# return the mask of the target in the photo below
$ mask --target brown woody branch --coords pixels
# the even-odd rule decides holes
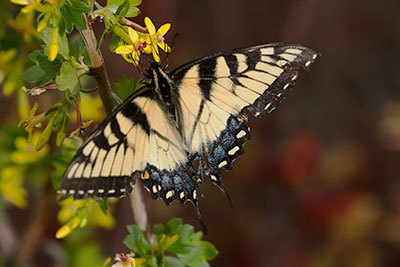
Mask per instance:
[[[148,33],[148,32],[147,28],[140,25],[125,18],[121,19],[120,23],[124,25],[129,26],[138,31],[144,33]]]

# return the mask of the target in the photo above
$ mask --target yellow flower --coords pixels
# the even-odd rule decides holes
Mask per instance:
[[[137,66],[139,62],[140,52],[150,53],[151,52],[151,48],[147,45],[143,37],[139,37],[138,33],[134,30],[132,28],[128,27],[128,33],[130,41],[130,44],[122,45],[118,47],[115,51],[117,54],[121,54],[124,59],[128,62],[132,63],[136,66]]]
[[[25,7],[21,9],[21,12],[25,14],[29,13],[36,9],[37,6],[40,5],[40,0],[9,0],[13,3],[19,5],[25,5]]]
[[[159,63],[160,59],[159,52],[158,47],[159,47],[166,52],[169,53],[171,49],[164,41],[165,40],[164,36],[169,30],[171,26],[172,25],[168,23],[163,25],[156,31],[156,29],[154,25],[151,20],[147,17],[144,20],[146,26],[149,33],[147,37],[146,41],[151,47],[152,52],[154,60]]]
[[[35,149],[35,145],[39,139],[40,133],[36,132],[33,134],[33,138],[32,142],[30,142],[25,138],[20,136],[15,139],[15,145],[17,150],[11,153],[10,158],[12,162],[19,165],[24,164],[28,164],[33,163],[39,161],[45,157],[48,153],[49,151],[49,147],[47,144],[42,150],[38,151]]]
[[[27,202],[26,201],[26,196],[27,192],[22,186],[24,175],[24,169],[19,166],[9,166],[2,169],[0,173],[0,194],[4,196],[4,198],[10,202],[18,208],[22,208],[26,207]]]

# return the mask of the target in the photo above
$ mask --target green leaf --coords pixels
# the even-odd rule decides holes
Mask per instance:
[[[179,236],[177,235],[171,235],[173,236],[169,236],[164,239],[162,243],[160,243],[160,249],[163,251],[167,250],[170,246],[174,244],[179,238]]]
[[[129,10],[126,12],[125,17],[135,17],[139,15],[140,14],[140,10],[135,6],[140,5],[141,1],[142,0],[128,0],[130,5],[129,6]],[[115,14],[117,14],[117,11],[120,6],[126,1],[124,0],[108,0],[105,9],[107,9]]]
[[[117,34],[113,34],[109,44],[109,47],[110,51],[114,53],[114,52],[119,45],[120,40],[121,42],[121,36],[120,38]]]
[[[44,57],[43,51],[36,51],[32,53],[31,52],[30,57],[33,62],[37,64],[29,68],[24,72],[23,77],[24,80],[31,83],[40,83],[40,85],[44,85],[53,80],[59,71],[61,66],[61,62],[57,59],[52,62],[49,61],[45,55]]]
[[[62,63],[62,64],[60,72],[56,79],[56,83],[58,84],[58,89],[61,91],[65,91],[69,89],[72,94],[76,95],[78,94],[80,89],[80,85],[78,77],[74,67],[68,62],[66,61]]]
[[[139,13],[141,13],[139,8],[135,7],[130,7],[130,8],[126,15],[124,16],[129,17],[135,17],[139,15],[141,14]]]
[[[96,200],[99,205],[99,206],[105,215],[107,215],[108,209],[108,205],[106,204],[108,204],[106,199],[96,199]]]
[[[141,4],[142,2],[142,0],[131,0],[131,5],[133,6],[137,6]]]
[[[215,258],[218,254],[218,252],[214,245],[209,242],[205,241],[200,241],[200,245],[203,253],[202,253],[204,258],[207,260],[211,260]]]
[[[197,242],[197,244],[193,246],[189,253],[183,254],[177,254],[178,257],[181,261],[184,264],[191,267],[208,267],[209,265],[204,256],[203,255],[202,247]]]
[[[79,0],[70,0],[71,4],[71,8],[74,10],[81,12],[87,13],[87,12],[91,11],[91,7],[86,3]]]
[[[59,22],[59,32],[60,36],[63,36],[65,34],[66,30],[66,23],[63,17],[61,15]]]
[[[68,40],[66,35],[64,34],[65,35],[59,36],[59,48],[58,52],[64,59],[68,60],[70,57],[69,58],[70,50]]]
[[[209,266],[208,261],[216,257],[218,253],[215,247],[210,243],[206,241],[201,241],[202,235],[201,231],[196,233],[191,236],[190,245],[191,243],[192,247],[188,253],[177,254],[178,258],[185,264],[191,267],[205,267]]]
[[[147,84],[145,80],[145,79],[142,78],[140,79],[136,82],[134,91],[136,91],[141,88],[145,86]]]
[[[142,230],[136,225],[128,225],[127,228],[130,234],[125,238],[124,243],[128,248],[136,252],[134,253],[139,257],[150,254],[151,252],[151,248],[145,237],[145,236]]]
[[[26,69],[23,75],[23,80],[30,83],[36,83],[41,81],[46,74],[38,65],[35,65],[31,67],[27,69]]]
[[[166,233],[178,233],[179,230],[183,223],[182,224],[182,219],[178,218],[173,218],[166,224],[165,229]]]
[[[159,265],[157,263],[157,258],[154,256],[150,257],[146,262],[146,265],[150,267],[158,267]]]
[[[72,18],[73,16],[70,9],[67,5],[63,5],[60,9],[60,11],[62,15],[62,19],[65,24],[65,30],[67,33],[71,33],[73,29],[73,21],[72,23],[73,18]]]
[[[63,16],[67,33],[71,32],[73,28],[74,24],[76,28],[78,30],[85,30],[86,28],[86,18],[84,14],[80,11],[78,11],[70,6],[66,4],[64,6],[60,8],[60,11]]]
[[[133,78],[128,78],[123,75],[121,75],[118,77],[118,81],[112,85],[112,90],[121,100],[125,100],[128,97],[133,93],[134,83]]]
[[[153,226],[153,230],[152,232],[156,235],[160,235],[164,233],[164,226],[161,224],[157,224]]]
[[[29,54],[29,58],[33,63],[38,64],[39,64],[38,60],[38,56],[39,57],[43,55],[43,51],[40,50],[37,50],[33,51],[33,52]]]
[[[84,14],[83,13],[70,9],[73,18],[72,21],[75,26],[77,30],[85,30],[86,28],[86,18]]]
[[[126,16],[126,15],[129,10],[130,5],[129,0],[125,0],[122,4],[122,5],[119,6],[116,12],[116,15],[117,13],[119,19],[121,19]]]
[[[43,56],[45,55],[43,54],[38,57],[37,58],[40,68],[45,72],[45,76],[43,77],[42,84],[44,84],[48,82],[53,80],[59,72],[61,67],[61,63],[60,60],[57,59],[53,61],[52,62],[48,60],[47,56]]]
[[[185,266],[178,258],[170,256],[166,256],[165,259],[165,266],[163,267],[185,267]]]
[[[79,60],[82,55],[84,58],[84,63],[87,58],[87,53],[85,45],[80,35],[74,35],[69,38],[70,48],[70,56],[73,57],[77,60]]]

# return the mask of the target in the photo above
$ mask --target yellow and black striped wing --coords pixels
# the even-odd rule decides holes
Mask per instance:
[[[77,152],[64,175],[60,191],[63,195],[73,195],[75,199],[90,197],[99,198],[122,197],[131,192],[133,184],[140,179],[153,198],[162,198],[167,205],[176,198],[182,203],[189,199],[196,207],[197,215],[204,229],[197,203],[198,185],[208,177],[229,197],[223,185],[219,169],[231,169],[231,164],[243,151],[243,143],[250,138],[246,110],[258,117],[271,113],[295,84],[299,69],[306,69],[316,60],[317,54],[310,49],[297,45],[270,44],[218,53],[186,64],[170,73],[164,72],[158,64],[152,64],[148,72],[151,81],[147,86],[133,94],[104,121],[100,125]]]
[[[183,124],[185,130],[183,138],[187,146],[191,159],[197,160],[202,168],[201,172],[208,174],[213,182],[225,192],[221,179],[219,169],[231,169],[231,164],[234,159],[243,153],[243,144],[250,136],[245,110],[251,111],[256,117],[260,117],[273,111],[294,85],[298,75],[298,70],[302,68],[306,69],[313,63],[317,56],[316,52],[302,46],[296,45],[269,44],[219,53],[189,63],[171,72],[179,92],[182,109]],[[209,165],[204,164],[204,157],[206,157]]]
[[[123,197],[131,191],[137,177],[141,177],[144,182],[148,185],[148,189],[154,194],[160,194],[162,182],[167,182],[170,186],[164,185],[164,195],[175,193],[175,189],[179,195],[184,190],[183,185],[186,178],[176,173],[175,181],[164,181],[163,173],[174,173],[183,167],[187,160],[187,154],[177,130],[165,113],[151,88],[146,88],[131,96],[120,106],[103,122],[99,126],[92,135],[77,152],[64,175],[60,191],[63,194],[73,195],[76,200],[90,196],[96,198]],[[155,182],[146,183],[149,179]]]

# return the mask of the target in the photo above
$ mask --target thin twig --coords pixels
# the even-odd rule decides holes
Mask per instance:
[[[77,114],[77,120],[78,126],[81,130],[83,127],[83,126],[81,114],[80,103],[80,99],[77,98],[75,101],[76,112]]]
[[[148,33],[148,32],[147,28],[140,25],[125,18],[121,19],[120,23],[124,25],[130,26],[131,27],[138,31],[142,32],[143,33]]]
[[[105,67],[103,63],[104,61],[100,51],[97,48],[97,41],[94,34],[93,30],[90,24],[87,25],[87,30],[81,31],[80,32],[83,38],[87,48],[89,56],[92,62],[91,72],[94,76],[96,80],[99,87],[99,91],[101,98],[103,104],[107,113],[107,114],[111,114],[113,108],[115,103],[111,95],[111,88],[107,73]],[[133,211],[136,222],[140,228],[144,231],[150,228],[148,226],[147,214],[143,200],[142,194],[140,189],[138,185],[136,185],[130,197],[130,201]]]

